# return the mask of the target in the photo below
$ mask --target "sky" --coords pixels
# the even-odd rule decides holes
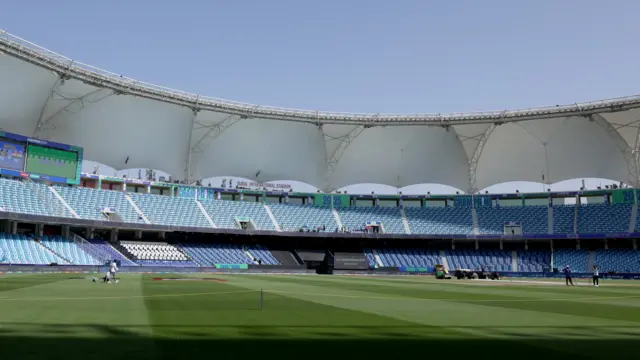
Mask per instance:
[[[139,0],[84,1],[72,0],[59,1],[9,0],[2,3],[0,14],[0,28],[81,62],[143,81],[209,96],[258,104],[315,110],[378,113],[445,113],[513,109],[588,101],[637,94],[640,73],[637,69],[640,1],[550,0],[527,1],[335,0],[312,1],[278,0],[237,0],[233,1],[187,0],[178,2]],[[490,191],[539,191],[544,185],[518,183],[493,186]],[[397,192],[396,188],[360,185],[348,188],[349,192]],[[421,193],[426,189],[451,192],[447,187],[429,185],[404,190]],[[553,189],[581,187],[579,180],[564,184],[553,184]],[[587,180],[588,186],[597,186],[601,180]]]

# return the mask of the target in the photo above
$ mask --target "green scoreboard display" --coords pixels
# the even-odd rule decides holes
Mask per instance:
[[[26,172],[31,173],[47,175],[56,177],[72,179],[76,177],[79,161],[77,152],[45,147],[37,145],[29,144],[27,148]]]
[[[21,135],[0,131],[0,175],[29,178],[69,184],[80,184],[83,154],[83,148],[40,139],[32,138]]]

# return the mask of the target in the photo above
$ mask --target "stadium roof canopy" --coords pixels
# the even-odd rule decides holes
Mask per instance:
[[[0,126],[2,130],[85,147],[85,158],[116,168],[151,168],[165,171],[180,179],[199,179],[216,176],[236,176],[263,181],[280,180],[298,180],[327,190],[360,183],[377,183],[399,187],[424,183],[439,183],[470,191],[509,181],[535,181],[547,183],[582,177],[600,177],[638,185],[640,177],[640,96],[531,109],[459,114],[413,114],[403,115],[335,113],[278,108],[216,99],[147,84],[74,61],[0,30]]]

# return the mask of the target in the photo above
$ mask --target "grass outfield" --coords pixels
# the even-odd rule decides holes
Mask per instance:
[[[640,282],[602,281],[599,288],[585,286],[569,287],[552,284],[540,284],[469,281],[438,281],[423,277],[374,278],[326,276],[242,275],[229,276],[209,275],[227,281],[156,281],[154,277],[188,277],[160,275],[123,275],[119,284],[96,284],[76,274],[33,275],[0,275],[0,359],[106,358],[110,359],[265,358],[270,357],[310,359],[345,358],[389,359],[408,357],[432,358],[442,356],[452,359],[464,356],[519,359],[563,358],[636,359],[640,350]],[[262,308],[260,289],[264,289]]]

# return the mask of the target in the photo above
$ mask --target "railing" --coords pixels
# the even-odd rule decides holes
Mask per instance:
[[[42,203],[48,211],[51,211],[46,215],[52,216],[73,217],[71,213],[64,206],[46,186],[39,185],[29,178],[25,178],[24,184],[31,190],[32,190]]]
[[[71,233],[71,238],[77,246],[78,246],[84,251],[93,257],[101,263],[111,260],[111,255],[107,252],[90,243],[86,240],[80,236],[74,233]]]

